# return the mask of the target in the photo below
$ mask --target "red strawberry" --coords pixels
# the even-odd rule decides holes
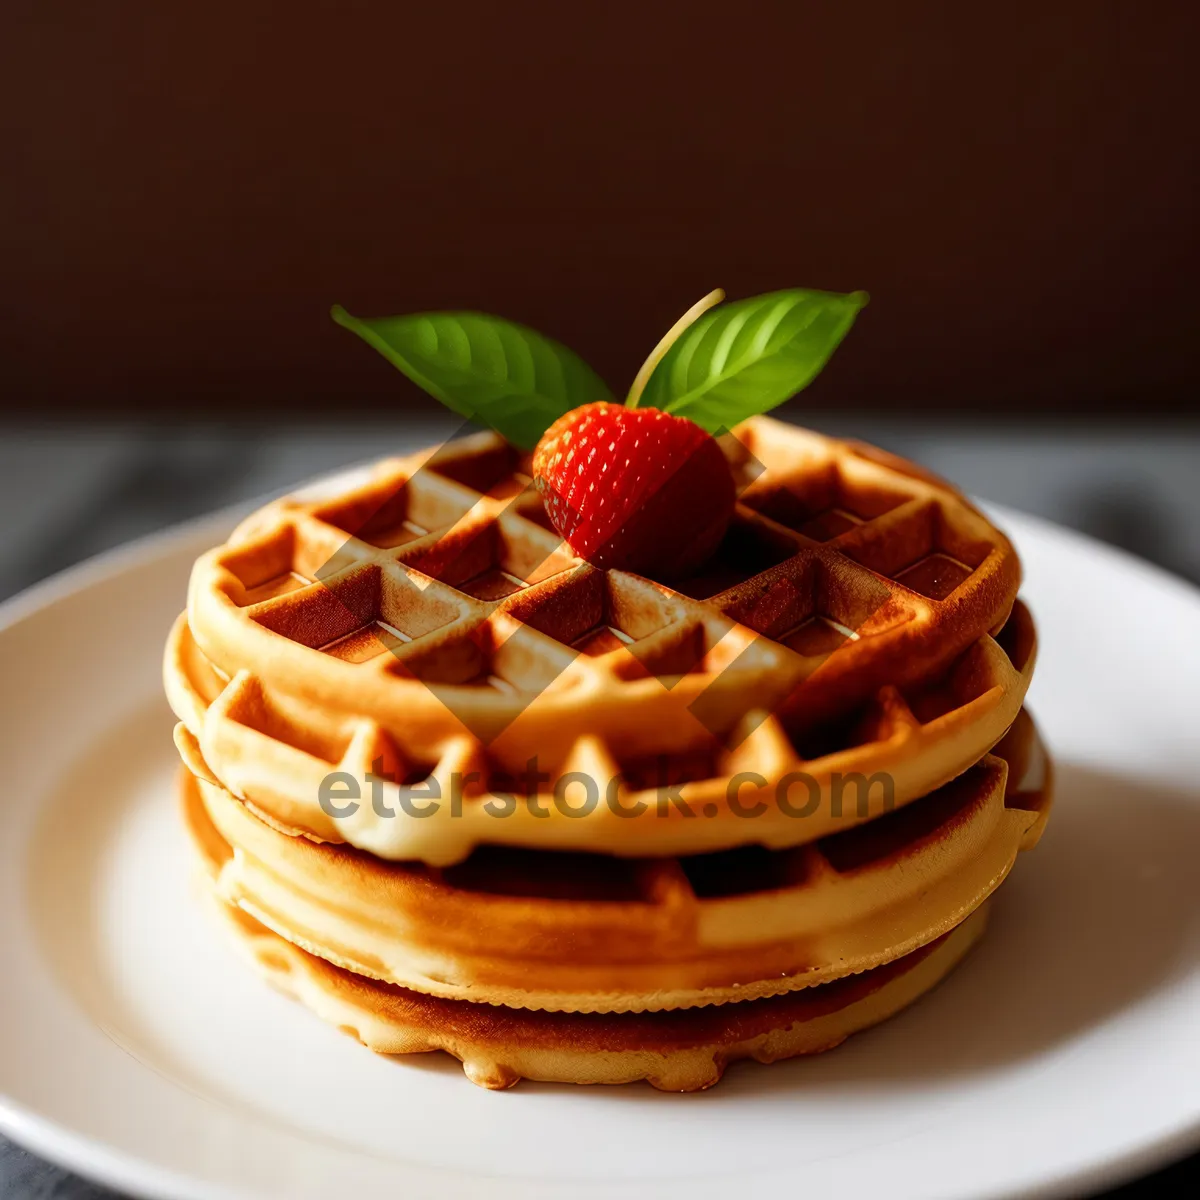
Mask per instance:
[[[695,570],[715,551],[729,523],[735,500],[735,485],[727,462],[714,438],[692,421],[651,408],[631,409],[614,403],[600,402],[580,406],[557,419],[540,438],[533,457],[534,478],[554,527],[581,557],[600,567],[626,570],[659,578],[678,578]]]

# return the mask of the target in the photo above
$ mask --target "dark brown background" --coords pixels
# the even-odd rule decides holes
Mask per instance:
[[[984,413],[1050,409],[1089,415],[1114,404],[1137,414],[1191,406],[1200,383],[1195,105],[1196,5],[1048,1],[1036,6],[703,2],[669,5],[320,3],[92,4],[8,0],[0,34],[5,166],[0,194],[0,388],[8,405],[31,416],[122,411],[167,418],[433,404],[326,316],[334,300],[365,316],[446,306],[497,311],[561,337],[622,389],[660,332],[712,285],[737,296],[788,285],[868,289],[874,297],[846,348],[804,400],[813,407]]]

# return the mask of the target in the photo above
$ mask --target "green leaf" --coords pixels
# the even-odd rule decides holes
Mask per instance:
[[[839,294],[793,288],[712,308],[683,332],[654,370],[640,398],[639,405],[658,408],[690,419],[712,433],[726,429],[751,416],[770,410],[808,385],[824,366],[867,301],[866,293]]]
[[[610,390],[583,360],[568,348],[526,327],[490,315],[470,312],[427,313],[376,319],[359,319],[334,305],[333,320],[362,337],[410,379],[456,413],[490,426],[519,447],[532,448],[546,428],[559,416],[580,404],[612,398]]]

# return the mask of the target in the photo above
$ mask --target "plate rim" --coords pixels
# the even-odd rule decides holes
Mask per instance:
[[[355,464],[306,480],[283,491],[267,493],[179,521],[98,552],[40,579],[0,602],[0,634],[49,605],[145,563],[167,550],[172,544],[211,528],[229,527],[273,499],[289,495],[360,469],[363,464]],[[1200,585],[1124,548],[1102,541],[1089,534],[1017,508],[971,497],[1005,533],[1009,524],[1033,526],[1047,536],[1063,538],[1079,544],[1080,548],[1107,558],[1143,574],[1194,601],[1200,601]]]

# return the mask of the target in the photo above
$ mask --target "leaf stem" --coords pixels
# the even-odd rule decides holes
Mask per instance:
[[[705,312],[725,299],[725,292],[719,288],[709,293],[685,312],[659,341],[638,371],[625,402],[627,407],[636,408],[646,385],[658,364],[665,356],[674,342]]]

